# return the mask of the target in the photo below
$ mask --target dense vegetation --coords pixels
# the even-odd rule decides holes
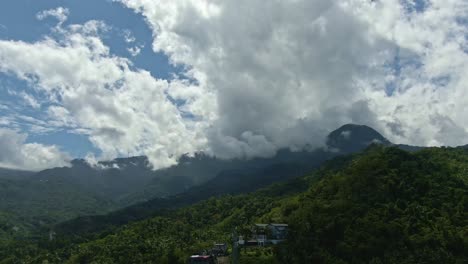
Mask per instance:
[[[184,263],[188,255],[199,250],[210,247],[214,241],[230,241],[230,235],[235,226],[240,234],[248,233],[252,224],[258,222],[286,222],[291,226],[288,241],[279,247],[260,249],[242,253],[241,263],[466,263],[468,257],[468,153],[465,149],[433,148],[413,153],[409,153],[396,148],[372,147],[363,154],[333,160],[311,175],[275,184],[269,187],[249,194],[214,197],[193,205],[171,210],[166,209],[147,219],[131,223],[103,233],[83,237],[58,234],[56,239],[51,242],[42,241],[25,245],[18,242],[4,246],[0,253],[0,263],[16,263],[21,260],[27,263],[41,263],[47,259],[50,263]]]
[[[8,180],[0,179],[0,233],[3,230],[5,236],[16,237],[23,237],[31,234],[58,222],[63,221],[82,215],[98,214],[108,212],[116,206],[112,203],[69,183],[64,179],[52,181],[22,179],[20,180]]]
[[[74,160],[71,167],[55,168],[35,173],[7,170],[0,170],[0,210],[9,214],[8,219],[4,218],[30,233],[66,220],[81,216],[76,222],[83,221],[81,228],[74,222],[75,231],[80,232],[89,227],[96,230],[109,227],[109,221],[118,226],[128,222],[147,218],[152,216],[162,208],[182,206],[223,194],[236,194],[254,190],[277,181],[300,176],[318,166],[327,159],[337,155],[337,153],[318,151],[313,152],[305,151],[294,152],[283,150],[273,157],[248,160],[223,160],[201,154],[190,157],[184,156],[176,166],[154,171],[149,167],[146,157],[136,157],[103,162],[94,167],[82,160]],[[121,208],[126,208],[106,216],[102,215]],[[172,199],[177,193],[182,193],[176,199]],[[90,217],[90,215],[101,215],[96,217]],[[88,225],[90,221],[97,224]],[[97,222],[103,222],[101,227]]]
[[[117,159],[99,162],[93,165],[79,159],[73,160],[70,167],[53,168],[37,172],[20,171],[0,168],[0,223],[4,232],[3,240],[7,237],[19,238],[32,235],[55,224],[71,219],[75,219],[56,228],[57,232],[76,233],[81,237],[84,233],[111,232],[116,228],[130,222],[146,219],[158,215],[161,209],[174,209],[189,205],[218,195],[247,193],[276,182],[304,175],[327,160],[338,155],[362,150],[371,142],[377,141],[387,144],[391,144],[376,131],[366,126],[345,125],[330,134],[327,143],[329,148],[335,151],[326,151],[322,149],[295,151],[287,149],[279,150],[275,156],[268,158],[241,159],[225,160],[199,153],[192,156],[181,156],[178,164],[169,168],[157,170],[152,169],[147,158],[143,156]]]
[[[394,148],[375,151],[357,158],[345,169],[340,171],[316,184],[305,194],[301,196],[297,204],[289,208],[288,220],[292,228],[291,238],[288,244],[289,258],[295,263],[331,262],[342,263],[465,263],[468,258],[468,195],[467,180],[468,156],[465,151],[450,149],[429,149],[413,155]]]

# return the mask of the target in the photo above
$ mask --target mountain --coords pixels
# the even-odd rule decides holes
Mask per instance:
[[[9,221],[19,226],[23,226],[28,229],[32,230],[82,215],[101,214],[108,212],[114,208],[117,208],[113,203],[84,190],[78,186],[64,178],[50,180],[50,181],[38,179],[39,180],[10,180],[0,179],[0,211],[6,214],[14,216],[15,221]]]
[[[451,148],[429,148],[412,154],[393,147],[391,148],[376,148],[356,157],[349,165],[319,182],[301,197],[295,208],[289,212],[286,220],[292,227],[287,247],[287,253],[281,257],[290,263],[465,263],[468,257],[468,176],[465,172],[468,167],[468,151]]]
[[[153,171],[148,167],[148,163],[145,157],[138,157],[139,161],[129,161],[129,159],[118,159],[114,161],[99,163],[107,168],[114,168],[101,171],[101,178],[109,190],[114,188],[110,187],[123,182],[121,190],[112,198],[124,206],[137,202],[143,202],[156,197],[165,197],[184,192],[195,186],[211,186],[215,183],[224,182],[229,178],[238,179],[235,185],[246,183],[250,180],[257,180],[250,175],[261,173],[262,170],[275,171],[274,167],[282,167],[284,179],[294,176],[298,176],[315,168],[324,161],[336,156],[346,154],[358,152],[373,143],[388,145],[392,144],[374,129],[366,126],[348,124],[330,133],[327,140],[327,147],[310,151],[292,151],[288,149],[281,149],[272,157],[268,158],[240,159],[224,160],[201,153],[197,153],[193,156],[182,156],[179,160],[178,164],[169,168]],[[105,187],[100,184],[93,183],[92,186],[99,186],[101,190]],[[279,179],[264,180],[266,184]],[[114,183],[115,175],[121,175]],[[124,181],[126,175],[133,175]],[[285,167],[289,167],[288,172],[284,172]],[[249,178],[242,179],[247,174]],[[134,168],[129,172],[128,168]],[[141,165],[135,167],[136,163]]]
[[[120,197],[129,193],[138,191],[144,186],[155,176],[149,165],[149,163],[146,157],[132,157],[130,158],[100,162],[94,166],[90,165],[84,160],[79,159],[71,161],[71,167],[54,168],[41,171],[30,177],[30,180],[41,181],[55,181],[63,179],[70,181],[73,185],[112,201],[118,203]]]
[[[146,157],[121,158],[110,161],[100,162],[92,166],[85,161],[79,159],[71,161],[71,167],[54,168],[27,175],[17,182],[5,181],[0,186],[1,196],[0,208],[11,214],[21,217],[24,221],[25,226],[40,227],[79,217],[79,218],[63,224],[57,229],[76,233],[93,232],[110,223],[116,226],[151,216],[163,209],[185,206],[213,196],[250,192],[275,182],[284,181],[308,173],[327,160],[340,155],[360,151],[372,143],[390,144],[385,138],[370,127],[356,125],[346,125],[329,134],[327,148],[313,151],[292,151],[288,149],[279,150],[274,157],[264,158],[223,160],[200,153],[190,156],[182,156],[176,166],[158,170],[152,170]],[[104,214],[117,209],[109,215]],[[94,217],[89,215],[102,215]]]
[[[26,178],[35,173],[30,171],[17,170],[5,168],[0,168],[0,179],[18,180]]]
[[[247,193],[269,185],[275,182],[279,182],[298,177],[314,169],[327,160],[338,154],[319,150],[312,152],[292,152],[288,150],[283,150],[277,156],[274,163],[271,158],[267,160],[259,159],[244,162],[244,166],[234,169],[221,171],[217,176],[200,185],[192,187],[182,193],[166,197],[159,197],[140,203],[138,203],[105,215],[93,216],[83,216],[57,225],[54,229],[58,234],[76,235],[80,237],[85,236],[92,235],[97,232],[101,232],[107,228],[115,228],[131,222],[147,218],[158,214],[165,210],[183,207],[209,198],[229,194],[233,195],[243,193]]]
[[[194,156],[181,156],[177,165],[168,168],[152,171],[147,158],[143,156],[117,159],[109,161],[101,161],[94,165],[88,164],[85,160],[79,159],[73,160],[70,167],[54,168],[48,169],[35,173],[4,169],[0,169],[0,179],[18,179],[34,181],[59,181],[65,179],[85,190],[120,204],[124,206],[134,202],[147,200],[148,198],[169,196],[184,191],[193,186],[200,185],[222,173],[229,173],[229,171],[246,171],[266,168],[275,164],[296,163],[304,163],[316,158],[320,155],[311,154],[307,151],[300,151],[294,152],[287,149],[282,149],[274,156],[270,158],[256,158],[247,160],[243,159],[223,160],[197,152]],[[378,142],[386,145],[391,143],[370,127],[348,124],[334,131],[328,136],[327,145],[331,152],[342,154],[357,152],[365,148],[372,143]],[[333,156],[321,148],[322,155]]]
[[[373,143],[381,144],[387,146],[393,144],[385,138],[379,133],[374,129],[364,125],[347,124],[330,133],[327,138],[327,145],[330,149],[344,153],[353,153],[358,152],[364,149],[369,145]]]
[[[191,171],[196,177],[199,172],[205,172],[215,176],[201,184],[193,186],[178,194],[164,197],[159,197],[140,203],[135,204],[107,215],[95,216],[84,216],[62,223],[55,228],[56,232],[71,235],[85,236],[101,231],[107,227],[114,228],[135,221],[147,218],[156,214],[163,210],[183,207],[208,198],[228,194],[237,194],[250,192],[269,185],[275,182],[280,182],[303,175],[319,167],[323,162],[339,155],[361,151],[372,144],[379,144],[391,145],[391,143],[373,129],[366,126],[346,125],[331,133],[328,137],[328,149],[318,149],[314,151],[292,151],[288,149],[282,149],[274,156],[270,158],[257,158],[249,160],[233,160],[225,161],[199,154],[192,158],[184,156],[178,165],[162,171],[161,175],[172,175],[166,178],[176,179],[185,174],[190,175]],[[343,133],[347,133],[346,139],[342,139]],[[160,188],[165,185],[155,185]],[[329,151],[332,147],[335,151]],[[154,178],[159,181],[162,178]]]
[[[468,257],[468,197],[468,178],[465,172],[468,168],[468,151],[460,148],[429,148],[414,153],[401,150],[395,146],[388,147],[373,145],[362,153],[344,157],[339,157],[325,163],[319,170],[302,177],[298,177],[246,194],[213,197],[194,204],[173,210],[165,210],[156,215],[124,226],[111,232],[105,232],[85,241],[81,241],[68,237],[59,237],[51,242],[12,244],[0,250],[0,258],[5,259],[4,263],[15,263],[30,260],[40,263],[186,263],[186,258],[195,252],[211,247],[213,242],[230,241],[233,230],[247,238],[252,235],[252,226],[256,223],[289,223],[289,230],[286,243],[271,247],[260,247],[241,251],[240,263],[464,263]]]

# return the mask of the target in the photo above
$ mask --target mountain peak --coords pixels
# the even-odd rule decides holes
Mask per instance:
[[[330,133],[327,139],[327,147],[346,153],[356,152],[361,150],[365,148],[372,143],[376,143],[386,145],[391,145],[392,143],[384,137],[378,132],[374,129],[365,125],[350,124],[346,124]]]

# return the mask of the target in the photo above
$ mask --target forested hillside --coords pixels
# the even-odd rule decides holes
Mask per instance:
[[[78,159],[71,161],[71,167],[52,168],[35,173],[10,170],[0,170],[0,209],[9,216],[4,216],[4,221],[8,227],[23,230],[12,232],[15,236],[32,234],[37,231],[67,220],[71,220],[56,228],[57,233],[70,232],[77,233],[103,231],[107,232],[129,222],[145,219],[157,215],[161,209],[173,209],[192,204],[214,196],[245,193],[264,187],[272,183],[301,176],[315,169],[325,161],[337,156],[357,152],[363,149],[373,142],[387,145],[392,144],[371,127],[347,124],[329,134],[326,147],[313,150],[305,148],[301,150],[292,151],[288,149],[281,149],[273,157],[263,158],[224,160],[201,153],[190,156],[185,155],[180,158],[178,164],[171,167],[157,170],[152,169],[147,158],[143,156],[117,159],[90,164],[84,160]]]
[[[245,234],[253,224],[259,222],[283,222],[291,225],[287,242],[277,247],[259,250],[256,255],[241,255],[241,263],[465,263],[468,258],[468,152],[462,149],[434,148],[412,153],[393,148],[373,146],[362,154],[330,161],[313,174],[274,185],[252,193],[234,196],[227,195],[202,201],[194,205],[172,210],[162,210],[159,215],[121,227],[111,233],[96,234],[92,240],[58,235],[55,241],[20,247],[14,244],[2,251],[3,263],[13,263],[20,259],[33,263],[40,263],[45,260],[55,263],[183,263],[189,254],[210,246],[214,241],[229,241],[233,228]]]
[[[465,263],[468,258],[468,156],[466,152],[453,149],[428,149],[415,154],[410,154],[394,148],[374,150],[357,158],[345,169],[325,178],[300,197],[298,202],[288,210],[287,219],[292,228],[291,238],[288,242],[289,261],[296,263],[332,262],[339,263]]]
[[[62,178],[48,181],[39,179],[21,180],[6,180],[0,179],[0,212],[2,213],[0,217],[0,223],[3,223],[3,229],[16,237],[20,237],[50,226],[50,225],[76,217],[80,215],[101,214],[108,212],[116,207],[115,203],[100,196],[87,191],[80,187],[69,182],[67,178]]]

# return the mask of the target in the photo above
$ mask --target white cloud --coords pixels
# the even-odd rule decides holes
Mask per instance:
[[[136,39],[132,32],[129,30],[127,29],[122,31],[123,37],[126,43],[129,44],[134,44],[134,46],[127,48],[127,50],[132,57],[134,57],[138,56],[141,52],[142,48],[144,48],[144,44],[136,44],[135,43],[136,41]]]
[[[130,30],[126,29],[127,30],[123,30],[123,36],[126,43],[132,43],[136,41],[136,39],[133,34]]]
[[[86,133],[93,144],[103,152],[102,158],[113,158],[120,155],[148,155],[150,160],[155,167],[163,167],[175,163],[178,156],[192,152],[201,145],[203,138],[195,132],[197,124],[185,120],[177,108],[166,96],[172,85],[177,85],[180,81],[169,82],[155,79],[147,71],[134,69],[129,60],[111,55],[107,46],[101,41],[99,33],[106,29],[106,25],[97,21],[91,21],[81,25],[74,25],[64,28],[58,27],[56,33],[62,35],[57,39],[49,38],[33,43],[18,41],[0,41],[0,71],[11,74],[29,82],[34,89],[46,94],[52,104],[47,110],[48,125],[68,128],[78,133]]]
[[[127,6],[144,15],[154,34],[153,49],[168,55],[172,63],[183,66],[186,79],[160,80],[153,77],[146,70],[136,69],[130,60],[112,55],[101,39],[101,32],[109,29],[103,22],[95,21],[63,27],[68,11],[45,11],[41,16],[53,15],[60,21],[53,36],[33,43],[0,40],[0,70],[26,80],[37,90],[47,95],[50,105],[47,112],[49,125],[88,135],[92,143],[103,152],[103,157],[113,158],[118,155],[148,155],[152,164],[157,168],[173,164],[179,155],[201,150],[223,157],[271,156],[279,147],[321,146],[328,131],[350,122],[369,125],[381,131],[393,141],[420,145],[463,144],[467,142],[468,114],[466,85],[468,81],[467,34],[468,2],[456,0],[443,1],[439,0],[426,1],[422,9],[414,8],[414,1],[388,0],[373,1],[361,0],[275,0],[267,2],[258,0],[182,0],[176,1],[120,0]],[[123,36],[128,44],[136,41],[130,32]]]
[[[144,47],[140,45],[141,46],[136,46],[128,48],[127,49],[127,50],[130,54],[132,57],[138,56],[141,52],[141,49]]]
[[[63,24],[68,18],[69,12],[70,11],[66,8],[62,7],[58,7],[54,9],[46,10],[42,11],[37,14],[36,17],[39,20],[43,20],[49,17],[53,17],[57,19],[59,21],[59,25]]]
[[[341,135],[339,135],[345,139],[349,139],[352,133],[352,131],[342,131]]]
[[[69,128],[74,128],[78,127],[73,117],[69,111],[65,108],[61,106],[56,105],[52,105],[48,107],[47,114],[48,115],[50,119],[49,118],[48,124],[54,127]]]
[[[0,167],[12,168],[17,169],[36,170],[47,169],[45,168],[68,166],[68,160],[70,160],[68,154],[61,152],[57,146],[50,146],[34,143],[26,143],[27,135],[19,133],[13,130],[0,128],[0,147],[2,150],[0,153]]]
[[[424,10],[405,9],[405,5],[413,1],[407,1],[386,0],[379,1],[374,5],[369,5],[359,1],[350,1],[355,9],[356,16],[371,25],[372,33],[393,42],[399,49],[400,63],[401,70],[389,72],[387,77],[397,87],[391,97],[385,95],[382,91],[383,82],[370,85],[374,89],[366,95],[372,100],[374,110],[386,124],[396,124],[399,128],[399,132],[391,134],[391,128],[386,131],[393,136],[394,140],[408,143],[426,145],[451,145],[466,144],[468,137],[467,131],[468,125],[467,92],[468,52],[468,41],[466,37],[468,33],[468,3],[464,1],[442,1],[438,0],[426,1]]]
[[[189,76],[198,81],[200,94],[190,98],[193,102],[186,108],[191,109],[201,100],[215,113],[211,129],[216,131],[207,134],[211,149],[221,149],[226,153],[238,153],[241,146],[249,144],[243,135],[248,132],[261,137],[276,147],[321,143],[327,131],[347,122],[361,123],[373,126],[395,141],[421,145],[462,144],[468,142],[467,95],[468,50],[467,39],[468,2],[453,0],[447,1],[437,0],[427,1],[419,11],[414,1],[386,0],[375,1],[361,0],[332,1],[326,0],[303,1],[299,0],[284,1],[236,0],[189,0],[158,2],[147,0],[120,0],[123,4],[144,15],[154,34],[153,50],[166,53],[174,64],[187,65]],[[392,85],[396,88],[390,96],[386,92]],[[398,65],[394,64],[396,55],[399,59]]]
[[[23,91],[23,92],[20,93],[20,95],[27,105],[31,106],[32,108],[36,109],[40,108],[41,104],[31,95]]]
[[[330,129],[336,128],[344,123],[358,121],[351,115],[362,102],[363,92],[355,86],[355,80],[362,77],[364,68],[377,58],[383,56],[388,41],[376,38],[369,39],[369,27],[332,1],[275,1],[266,3],[262,1],[176,1],[163,2],[143,1],[122,1],[128,6],[142,12],[153,29],[155,38],[153,45],[155,51],[162,51],[169,55],[172,62],[188,66],[188,75],[198,81],[200,93],[192,96],[187,108],[192,111],[201,104],[206,109],[210,110],[212,124],[207,132],[210,149],[218,155],[229,157],[243,152],[245,156],[258,155],[269,144],[268,150],[284,147],[318,146],[324,143],[324,138]],[[245,135],[260,137],[265,144],[253,144]],[[375,120],[359,120],[372,125]],[[253,151],[241,151],[246,145]],[[362,111],[371,111],[365,107],[360,107]],[[371,113],[364,116],[372,117]]]

